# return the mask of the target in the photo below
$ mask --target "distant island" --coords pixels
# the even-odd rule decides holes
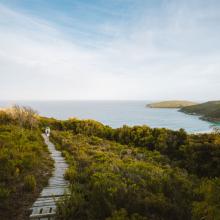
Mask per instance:
[[[191,106],[198,104],[199,103],[189,101],[181,100],[173,100],[169,101],[165,101],[152,103],[146,105],[146,107],[153,108],[179,108]]]
[[[214,122],[220,122],[220,101],[209,101],[204,103],[191,106],[184,107],[180,109],[180,111],[189,114],[197,115],[201,116],[202,119]]]

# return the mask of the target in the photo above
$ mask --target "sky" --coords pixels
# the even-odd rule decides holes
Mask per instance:
[[[196,100],[216,100],[220,98],[220,0],[214,0],[82,0],[0,0],[0,100],[168,100],[173,99]]]

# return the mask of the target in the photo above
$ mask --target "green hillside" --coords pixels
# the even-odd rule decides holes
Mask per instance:
[[[97,137],[90,137],[83,135],[74,135],[70,132],[53,132],[54,140],[62,151],[71,165],[69,169],[66,173],[66,177],[73,185],[71,197],[58,207],[58,219],[95,219],[99,220],[106,219],[138,219],[142,220],[153,219],[181,219],[188,219],[191,207],[189,205],[192,201],[192,182],[188,174],[180,170],[171,168],[165,157],[156,152],[152,152],[145,149],[131,147],[102,139]]]
[[[181,108],[187,106],[191,106],[197,104],[197,103],[189,101],[177,100],[173,100],[171,101],[167,101],[159,102],[151,103],[147,105],[146,106],[146,107],[155,108]]]
[[[210,101],[208,102],[192,106],[185,107],[180,110],[181,111],[185,113],[192,114],[200,115],[203,119],[213,121],[220,121],[220,101]]]
[[[32,117],[28,117],[32,114],[26,114],[27,112],[17,108],[15,114],[11,115],[4,111],[0,111],[0,220],[25,220],[29,219],[28,214],[28,210],[42,189],[47,183],[47,181],[50,176],[52,171],[53,163],[50,159],[50,156],[46,146],[43,141],[40,129],[36,125],[37,121]]]
[[[220,137],[219,133],[189,135],[182,129],[177,131],[161,128],[151,128],[147,126],[125,126],[115,129],[93,120],[79,120],[75,118],[67,120],[59,120],[37,116],[29,109],[16,108],[13,113],[0,112],[0,220],[7,220],[15,219],[20,220],[27,219],[27,211],[50,176],[52,164],[47,150],[40,135],[47,125],[52,129],[51,140],[66,159],[69,166],[64,176],[70,183],[70,194],[58,203],[56,220],[70,220],[74,219],[83,220],[160,220],[200,220],[219,219],[220,209]]]
[[[69,220],[73,219],[86,220],[94,219],[99,220],[155,220],[164,219],[162,220],[218,219],[220,211],[219,207],[220,201],[218,196],[220,192],[220,137],[218,133],[208,134],[188,135],[184,130],[174,131],[166,129],[153,129],[147,126],[135,126],[133,127],[125,126],[115,129],[92,120],[84,120],[72,119],[63,121],[53,119],[41,118],[40,122],[42,126],[49,125],[53,129],[52,136],[52,140],[65,157],[70,166],[65,176],[71,183],[71,195],[59,204],[58,208],[57,219],[63,220],[64,219]]]

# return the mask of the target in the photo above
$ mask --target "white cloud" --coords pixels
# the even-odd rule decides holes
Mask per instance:
[[[0,4],[0,89],[1,99],[152,99],[170,99],[174,98],[193,99],[219,99],[220,77],[220,54],[216,50],[220,45],[217,39],[219,32],[211,23],[220,21],[215,8],[200,8],[196,10],[187,4],[183,7],[171,3],[160,17],[149,15],[140,15],[139,22],[132,27],[112,25],[101,25],[93,32],[109,34],[116,32],[115,37],[104,40],[94,39],[94,48],[82,46],[88,44],[84,38],[79,45],[80,38],[71,37],[53,23],[5,7]]]

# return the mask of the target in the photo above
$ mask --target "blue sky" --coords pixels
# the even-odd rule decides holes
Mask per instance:
[[[216,0],[184,0],[180,1],[174,0],[58,0],[0,0],[0,89],[1,99],[144,99],[148,100],[163,99],[188,99],[197,100],[220,99],[220,13],[220,2]]]

